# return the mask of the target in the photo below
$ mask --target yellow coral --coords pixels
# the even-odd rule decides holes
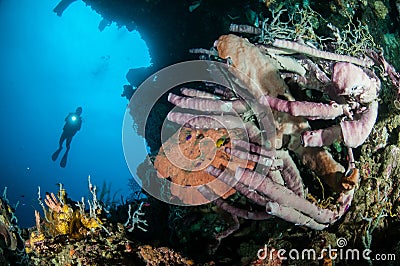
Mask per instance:
[[[55,226],[56,231],[60,234],[67,234],[69,231],[69,224],[67,222],[63,221],[58,221]]]
[[[72,220],[73,216],[73,212],[72,208],[67,205],[63,205],[65,206],[62,206],[61,211],[58,213],[53,212],[51,216],[52,218],[50,221],[51,225],[53,225],[55,232],[52,234],[69,234],[70,230],[70,224]]]
[[[28,253],[32,252],[32,248],[34,249],[36,244],[45,240],[45,237],[43,233],[41,233],[34,231],[35,232],[31,232],[29,240],[30,246],[26,246],[25,249],[26,253]]]
[[[85,217],[82,217],[81,221],[83,225],[84,226],[89,229],[99,228],[101,223],[101,222],[98,218],[96,219],[92,218],[88,218],[84,216]]]
[[[33,244],[44,240],[45,238],[44,234],[35,232],[32,232],[30,238],[32,244],[33,242]]]
[[[57,198],[53,193],[49,194],[46,194],[45,202],[48,208],[45,212],[46,222],[43,229],[41,229],[40,222],[40,217],[38,212],[35,212],[37,228],[36,234],[41,234],[43,231],[47,236],[54,237],[60,235],[65,235],[71,239],[80,239],[86,236],[89,230],[93,230],[99,228],[104,228],[100,219],[96,217],[92,217],[85,213],[83,204],[79,209],[74,210],[70,205],[66,204],[67,200],[65,189],[60,189]],[[99,216],[101,213],[101,208],[94,207],[93,211]],[[37,239],[33,239],[32,241],[37,241]],[[43,239],[46,237],[42,234]]]

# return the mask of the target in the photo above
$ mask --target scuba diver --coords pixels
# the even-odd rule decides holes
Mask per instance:
[[[82,107],[78,107],[75,112],[69,113],[67,117],[65,119],[65,124],[63,128],[63,131],[59,140],[59,148],[53,153],[52,158],[53,161],[56,161],[62,149],[63,142],[66,141],[66,147],[67,149],[62,158],[60,162],[60,165],[63,169],[66,166],[68,153],[70,149],[70,144],[74,135],[81,129],[82,119],[80,115],[81,115],[82,111]]]

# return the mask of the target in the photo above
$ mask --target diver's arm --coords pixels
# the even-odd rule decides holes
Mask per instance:
[[[70,117],[73,113],[69,113],[65,118],[66,119],[64,119],[66,123],[68,121]]]

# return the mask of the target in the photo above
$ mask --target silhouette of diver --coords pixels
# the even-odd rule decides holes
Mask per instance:
[[[122,92],[121,97],[126,97],[126,98],[129,102],[134,93],[136,89],[137,88],[133,88],[133,86],[129,85],[124,85],[123,87],[124,89],[123,94]]]
[[[81,115],[82,111],[82,107],[78,107],[75,112],[69,113],[68,115],[65,119],[65,124],[63,128],[63,131],[59,140],[59,148],[53,153],[52,158],[53,161],[56,161],[62,149],[63,142],[66,141],[66,147],[67,149],[62,158],[60,162],[60,167],[65,168],[67,161],[68,153],[70,149],[70,144],[74,135],[81,129],[82,119],[80,115]]]

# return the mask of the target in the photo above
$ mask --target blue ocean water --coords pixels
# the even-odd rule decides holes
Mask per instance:
[[[102,18],[81,1],[74,2],[60,18],[51,10],[58,4],[57,0],[36,1],[24,0],[0,0],[0,31],[2,35],[0,46],[0,112],[1,116],[0,161],[0,193],[3,187],[7,187],[7,197],[13,205],[20,201],[16,211],[21,227],[34,225],[34,209],[41,209],[37,203],[38,186],[40,185],[43,198],[45,192],[57,192],[58,188],[57,183],[62,183],[72,199],[79,200],[82,196],[89,197],[87,178],[90,174],[92,182],[100,188],[104,182],[111,185],[111,193],[118,192],[117,199],[122,195],[127,198],[132,191],[127,187],[131,175],[125,161],[121,142],[122,122],[128,100],[121,97],[122,87],[127,81],[125,76],[129,69],[148,66],[152,63],[145,43],[138,32],[130,32],[113,24],[101,31],[97,27]],[[83,121],[82,128],[73,138],[66,168],[61,168],[58,163],[65,150],[65,145],[56,163],[51,160],[52,153],[57,149],[64,122],[64,118],[79,106],[83,108]],[[132,137],[137,141],[138,164],[143,160],[146,152],[144,140],[132,133]]]

